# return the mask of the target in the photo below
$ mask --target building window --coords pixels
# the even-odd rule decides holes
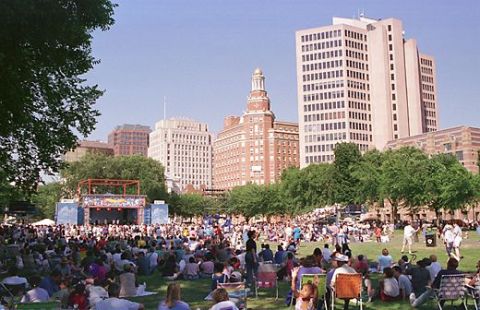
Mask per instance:
[[[388,31],[392,31],[392,26],[390,25],[388,25]]]

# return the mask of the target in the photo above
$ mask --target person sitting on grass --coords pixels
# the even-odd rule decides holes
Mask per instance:
[[[295,310],[312,310],[317,309],[318,295],[317,284],[318,286],[318,277],[315,277],[314,281],[315,283],[306,283],[302,285],[300,290],[297,289],[297,281],[302,279],[298,279],[300,267],[295,267],[292,271],[292,275],[291,288],[293,297],[296,298],[295,306]]]
[[[384,248],[382,251],[382,255],[378,257],[378,272],[383,272],[383,269],[387,267],[391,267],[393,264],[393,259],[391,255],[389,255],[389,253],[388,249]]]
[[[214,272],[212,276],[211,291],[215,291],[213,290],[217,289],[217,284],[220,283],[227,283],[228,281],[228,276],[223,273],[224,269],[224,264],[222,263],[218,263],[218,262],[214,264]]]
[[[410,279],[404,274],[402,272],[401,268],[398,266],[394,266],[393,269],[395,278],[397,279],[399,286],[400,291],[400,295],[402,299],[403,300],[409,297],[412,291],[412,285]]]
[[[384,277],[383,280],[379,281],[380,291],[380,299],[383,301],[391,301],[398,300],[400,296],[400,290],[399,285],[397,280],[394,276],[394,272],[392,268],[388,267],[383,268],[383,273]]]
[[[408,269],[405,274],[411,276],[412,288],[412,292],[409,297],[412,307],[416,307],[420,305],[427,300],[428,300],[431,295],[430,290],[428,289],[431,283],[430,272],[426,268],[431,262],[428,258],[424,258],[417,262],[417,267],[413,267]]]
[[[228,292],[224,289],[222,288],[218,288],[213,292],[213,296],[212,296],[215,303],[210,309],[211,310],[238,310],[238,308],[234,302],[229,300]]]
[[[116,283],[111,283],[108,289],[109,297],[110,298],[97,302],[95,305],[96,310],[144,310],[144,305],[142,304],[119,298],[120,288]]]
[[[179,284],[177,283],[170,283],[167,288],[167,294],[165,300],[161,301],[157,309],[158,310],[190,310],[190,308],[188,304],[183,301],[181,301],[181,289]]]
[[[195,261],[195,259],[192,255],[190,258],[189,256],[189,261],[186,265],[183,272],[184,274],[184,278],[187,280],[194,280],[199,278],[199,266]]]
[[[88,294],[86,290],[85,285],[81,283],[78,283],[74,288],[74,289],[69,296],[68,301],[69,308],[77,309],[81,310],[85,310],[89,309]]]
[[[41,302],[45,302],[49,300],[49,296],[48,292],[44,289],[37,286],[39,285],[41,280],[40,277],[35,275],[36,276],[32,276],[29,280],[29,284],[31,285],[32,289],[26,292],[26,294],[22,297],[21,302],[22,303]]]

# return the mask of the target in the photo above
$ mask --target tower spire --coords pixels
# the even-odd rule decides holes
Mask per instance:
[[[256,68],[252,76],[252,91],[260,90],[263,91],[265,90],[265,78],[260,68]]]

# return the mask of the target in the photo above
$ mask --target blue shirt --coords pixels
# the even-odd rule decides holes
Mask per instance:
[[[165,303],[165,301],[162,301],[159,305],[157,309],[158,310],[190,310],[190,308],[188,304],[182,301],[176,301],[174,305],[172,305],[174,306],[169,308]]]
[[[45,289],[48,293],[50,298],[52,295],[60,290],[59,286],[58,286],[50,276],[48,276],[43,278],[39,285],[39,287]]]
[[[279,264],[279,265],[283,263],[285,251],[281,250],[283,251],[277,251],[275,254],[274,260],[275,264]]]

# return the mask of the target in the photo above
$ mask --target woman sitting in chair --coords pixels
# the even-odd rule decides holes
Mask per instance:
[[[312,310],[317,309],[318,295],[317,284],[318,286],[318,279],[319,278],[315,277],[314,283],[304,283],[300,290],[298,290],[296,284],[299,268],[300,267],[295,267],[292,271],[292,275],[291,288],[293,295],[296,299],[295,310]]]

